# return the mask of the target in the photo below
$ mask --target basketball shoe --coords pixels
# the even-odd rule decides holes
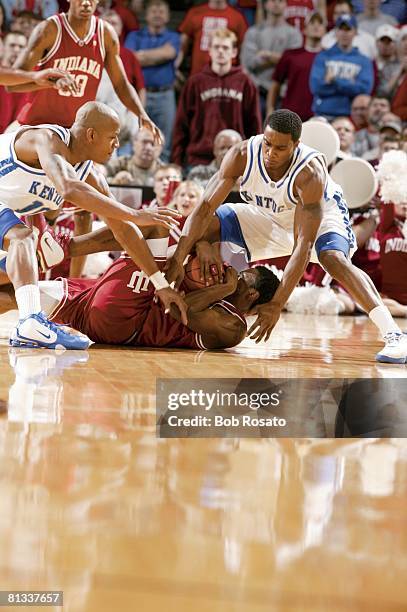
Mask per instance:
[[[31,348],[65,349],[78,350],[84,350],[88,348],[90,344],[90,340],[86,336],[70,333],[61,326],[48,320],[43,312],[31,315],[19,321],[10,338],[9,343],[12,347]]]
[[[384,337],[385,345],[381,351],[376,356],[376,361],[384,363],[397,363],[402,364],[407,362],[407,335],[399,332],[389,332]]]
[[[43,273],[57,266],[65,259],[69,257],[69,245],[71,238],[69,234],[60,233],[55,233],[48,224],[43,214],[39,214],[26,218],[26,223],[32,228],[36,241],[36,249],[40,268]]]

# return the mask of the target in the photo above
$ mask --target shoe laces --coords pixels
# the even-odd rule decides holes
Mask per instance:
[[[403,334],[399,332],[390,332],[386,334],[385,333],[384,338],[386,345],[394,346],[398,344],[402,338]]]

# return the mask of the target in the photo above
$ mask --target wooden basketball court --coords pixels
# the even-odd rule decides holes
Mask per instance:
[[[323,438],[336,432],[334,420],[321,420],[318,437],[294,439],[157,439],[155,429],[155,384],[157,378],[212,378],[335,377],[376,379],[407,377],[407,366],[376,365],[373,357],[381,345],[373,327],[365,317],[323,317],[284,315],[268,344],[259,346],[248,340],[232,351],[208,352],[93,347],[87,352],[9,351],[6,339],[13,317],[0,317],[0,419],[1,509],[0,514],[1,588],[12,590],[64,590],[64,610],[75,612],[240,612],[275,611],[312,612],[329,611],[404,612],[407,608],[407,444],[403,438]],[[313,433],[315,415],[305,416]]]

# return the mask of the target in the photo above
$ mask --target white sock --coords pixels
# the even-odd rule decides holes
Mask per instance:
[[[23,319],[27,317],[32,314],[38,314],[41,310],[40,291],[38,285],[26,285],[19,288],[15,291],[15,296],[18,308],[20,319]]]
[[[397,332],[402,333],[400,328],[395,322],[389,310],[386,306],[382,305],[376,307],[369,312],[369,316],[372,321],[378,328],[383,336],[391,332]]]

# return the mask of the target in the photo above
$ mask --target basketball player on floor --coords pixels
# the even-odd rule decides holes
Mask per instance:
[[[394,363],[405,363],[407,359],[407,340],[382,301],[370,278],[361,270],[352,265],[351,258],[356,246],[354,234],[350,226],[348,211],[340,186],[333,182],[328,173],[324,155],[300,142],[302,124],[298,114],[282,109],[274,112],[267,118],[264,133],[235,146],[226,155],[218,172],[208,183],[200,205],[195,209],[186,225],[174,255],[167,264],[167,280],[179,284],[184,276],[183,263],[187,255],[206,230],[215,211],[224,218],[225,233],[221,239],[238,245],[245,250],[248,258],[253,261],[281,256],[290,255],[281,283],[272,300],[257,308],[257,318],[248,332],[257,342],[268,339],[290,295],[302,276],[309,261],[319,262],[327,272],[345,288],[351,296],[367,313],[382,334],[386,346],[375,356],[378,361]],[[246,203],[220,206],[225,201],[235,182],[241,177],[240,194]],[[217,259],[218,273],[221,276],[221,262]]]
[[[230,348],[240,343],[247,334],[245,315],[256,305],[270,300],[279,283],[277,277],[269,270],[262,266],[249,269],[238,274],[231,266],[226,269],[224,282],[187,293],[185,299],[188,308],[186,325],[181,320],[178,309],[171,306],[169,315],[162,305],[155,300],[155,289],[148,277],[126,254],[117,259],[100,279],[65,279],[53,281],[39,281],[41,304],[50,320],[73,327],[97,343],[137,346],[206,349]],[[143,228],[143,235],[150,238],[146,242],[160,267],[165,264],[168,245],[168,234],[164,228]],[[0,314],[16,307],[14,296],[11,292],[0,294]],[[152,238],[163,234],[167,234],[166,238]]]
[[[33,125],[48,123],[51,117],[53,123],[69,128],[73,123],[78,109],[87,102],[95,100],[103,69],[107,71],[117,95],[127,109],[139,118],[140,126],[152,131],[157,141],[161,140],[160,132],[144,110],[136,91],[128,81],[119,53],[119,41],[116,33],[111,25],[95,16],[98,0],[70,0],[68,13],[54,15],[39,24],[31,34],[27,47],[17,60],[14,67],[25,70],[32,70],[36,68],[57,68],[68,71],[74,78],[77,85],[76,93],[66,89],[54,90],[45,90],[37,82],[8,88],[12,91],[28,91],[27,101],[17,118],[20,124]]]
[[[141,225],[158,224],[170,229],[176,224],[174,217],[180,216],[172,211],[159,209],[136,211],[120,204],[112,198],[105,180],[93,167],[93,162],[106,163],[118,145],[119,122],[116,113],[105,105],[97,102],[88,102],[78,112],[74,124],[70,130],[57,125],[22,127],[17,131],[0,136],[0,248],[9,252],[6,261],[6,271],[15,291],[20,320],[10,339],[12,346],[37,346],[52,348],[62,345],[66,348],[84,348],[87,342],[66,332],[53,324],[41,313],[40,295],[38,285],[38,268],[33,233],[16,214],[31,215],[49,210],[57,210],[65,199],[84,209],[95,213],[104,218],[118,241],[145,273],[149,276],[166,308],[174,302],[180,308],[181,316],[186,322],[185,306],[180,295],[171,289],[156,264],[136,224]],[[41,247],[46,250],[50,246],[45,243]]]

